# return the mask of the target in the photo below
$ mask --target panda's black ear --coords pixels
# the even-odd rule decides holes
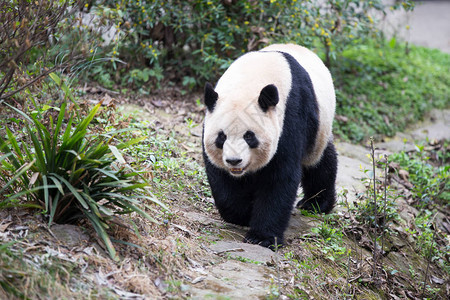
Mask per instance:
[[[204,95],[204,101],[206,106],[210,113],[211,112],[212,112],[218,99],[218,95],[214,90],[213,86],[208,82],[205,84]]]
[[[265,86],[261,91],[260,95],[258,99],[258,102],[262,110],[265,112],[271,107],[276,106],[279,101],[278,91],[276,86],[272,84]]]

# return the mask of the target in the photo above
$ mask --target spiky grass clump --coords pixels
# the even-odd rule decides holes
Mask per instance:
[[[102,104],[97,104],[86,116],[80,119],[76,118],[73,110],[69,110],[64,102],[55,121],[48,113],[48,119],[44,119],[44,111],[38,108],[35,112],[27,114],[15,108],[10,107],[22,117],[28,137],[19,138],[6,126],[6,138],[0,137],[0,163],[3,170],[0,175],[5,184],[0,190],[0,207],[26,205],[41,208],[48,219],[49,224],[56,223],[70,223],[84,217],[88,219],[100,237],[112,258],[118,261],[118,256],[112,243],[112,239],[107,232],[113,219],[118,215],[135,212],[149,220],[155,221],[146,211],[153,209],[144,203],[149,201],[164,207],[162,203],[155,199],[148,190],[148,183],[140,173],[127,165],[120,151],[141,141],[144,137],[135,138],[125,142],[118,142],[114,139],[120,132],[111,132],[99,134],[91,134],[88,128]]]

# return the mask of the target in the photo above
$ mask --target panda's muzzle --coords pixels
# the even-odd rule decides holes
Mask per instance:
[[[230,168],[230,172],[235,175],[239,175],[243,173],[244,169],[245,168]]]
[[[226,161],[229,165],[236,166],[243,161],[241,160],[243,159],[238,159],[234,158],[232,159],[226,159]]]
[[[238,165],[242,162],[242,159],[239,159],[234,158],[230,159],[227,159],[225,160],[230,167],[229,170],[233,175],[241,175],[245,170],[247,166],[246,166],[242,168],[236,167]]]

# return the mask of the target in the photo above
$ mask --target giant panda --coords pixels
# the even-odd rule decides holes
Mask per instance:
[[[214,88],[209,82],[205,84],[204,99],[206,107],[202,140],[203,156],[208,180],[216,206],[221,216],[226,222],[250,227],[243,241],[275,249],[283,244],[283,239],[300,184],[303,188],[304,197],[297,206],[311,211],[329,213],[335,203],[335,184],[337,168],[337,156],[332,140],[332,126],[335,110],[335,92],[330,72],[317,55],[302,46],[291,44],[275,44],[257,51],[247,53],[235,60],[219,79]]]

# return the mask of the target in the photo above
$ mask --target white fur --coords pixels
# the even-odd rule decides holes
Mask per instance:
[[[261,50],[264,51],[279,51],[287,53],[294,57],[299,63],[308,73],[312,82],[319,108],[319,128],[313,150],[303,161],[303,165],[308,166],[312,166],[318,163],[328,143],[332,138],[332,124],[334,119],[335,107],[335,92],[331,75],[329,71],[318,56],[316,54],[304,47],[292,44],[273,44]]]
[[[241,176],[248,171],[255,171],[267,165],[276,153],[278,142],[282,132],[287,98],[291,88],[292,78],[291,71],[288,63],[282,54],[275,51],[281,51],[291,54],[306,70],[311,78],[319,105],[320,113],[320,127],[313,152],[303,161],[303,165],[313,165],[318,162],[327,143],[331,136],[331,129],[335,105],[334,90],[330,74],[319,58],[312,52],[303,47],[292,45],[273,45],[265,48],[260,51],[248,53],[235,60],[219,80],[215,89],[218,95],[218,100],[212,113],[207,111],[204,124],[204,139],[205,151],[211,162],[219,168],[231,170],[238,168],[243,169],[243,173],[234,176]],[[277,87],[279,95],[279,103],[264,113],[258,104],[258,98],[262,89],[269,84],[273,84]],[[255,149],[250,149],[243,137],[247,130],[253,131],[261,144]],[[215,141],[220,130],[228,136],[222,151],[215,146]],[[230,166],[225,160],[234,158],[243,159],[238,166]]]

